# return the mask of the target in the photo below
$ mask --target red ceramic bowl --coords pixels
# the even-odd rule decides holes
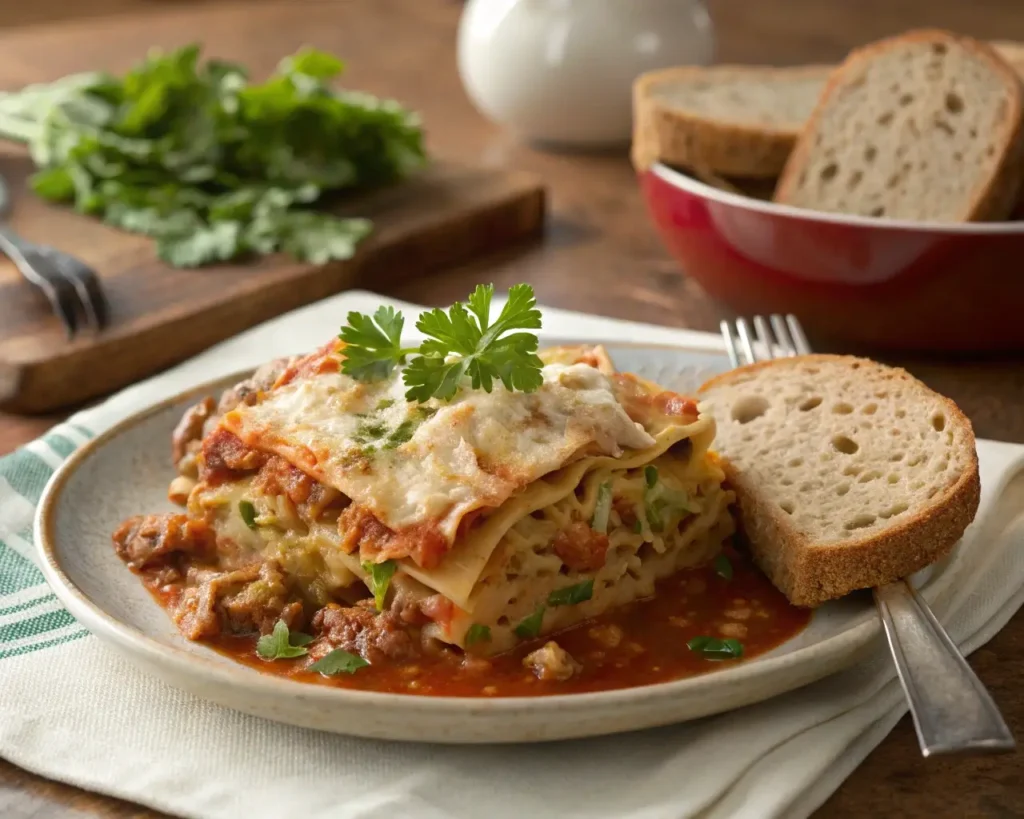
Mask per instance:
[[[797,315],[811,334],[860,347],[926,351],[967,351],[1024,350],[1024,222],[945,224],[866,218],[798,209],[722,191],[657,163],[640,177],[646,201],[662,239],[686,272],[711,295],[743,315],[789,311]]]

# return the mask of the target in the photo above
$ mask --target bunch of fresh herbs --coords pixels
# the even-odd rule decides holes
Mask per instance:
[[[400,179],[424,164],[423,134],[416,116],[395,102],[333,87],[344,66],[332,55],[307,48],[284,60],[264,84],[250,84],[243,66],[217,60],[201,62],[198,44],[165,54],[155,52],[126,75],[82,74],[0,96],[0,137],[27,143],[39,169],[32,179],[33,190],[48,200],[73,203],[75,208],[126,230],[156,237],[159,256],[174,266],[189,267],[280,250],[315,263],[347,258],[372,228],[366,219],[341,218],[309,208],[326,194],[378,185]]]

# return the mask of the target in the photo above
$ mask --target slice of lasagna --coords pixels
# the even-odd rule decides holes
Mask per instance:
[[[272,363],[215,402],[210,398],[189,410],[174,434],[173,450],[180,474],[169,493],[186,507],[183,514],[132,518],[115,533],[115,545],[124,559],[162,593],[183,634],[197,640],[237,633],[269,633],[278,621],[316,635],[309,654],[315,658],[340,647],[372,663],[412,660],[422,652],[455,651],[478,657],[499,653],[655,592],[655,580],[713,559],[733,529],[728,508],[733,499],[710,448],[715,428],[691,400],[633,375],[616,372],[603,347],[561,347],[541,351],[543,384],[533,392],[463,388],[449,401],[409,402],[399,371],[367,384],[341,372],[344,344],[338,340],[305,357]]]

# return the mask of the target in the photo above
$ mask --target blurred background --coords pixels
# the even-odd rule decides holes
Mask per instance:
[[[1018,0],[759,0],[709,0],[707,6],[719,31],[719,61],[768,62],[782,65],[840,58],[852,46],[911,27],[937,26],[984,38],[1024,39],[1024,5]],[[221,0],[36,0],[27,3],[8,0],[0,5],[0,26],[7,27],[145,11],[218,5]],[[799,33],[815,32],[801,37],[800,54],[793,54],[786,41]],[[463,5],[462,0],[417,0],[417,5]],[[393,7],[395,15],[402,13],[402,3],[380,0],[380,5]],[[317,0],[295,0],[297,14],[304,5],[318,5]],[[262,0],[249,0],[253,6]]]

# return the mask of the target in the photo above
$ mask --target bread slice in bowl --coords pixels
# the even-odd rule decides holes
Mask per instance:
[[[1019,76],[995,50],[984,42],[942,31],[922,29],[854,50],[832,76],[787,162],[776,189],[775,202],[816,210],[895,219],[940,222],[991,221],[1005,219],[1012,212],[1024,172],[1024,96]]]
[[[644,170],[656,161],[719,176],[774,178],[781,172],[803,126],[820,96],[831,67],[814,65],[791,68],[731,65],[707,67],[687,66],[648,72],[634,82],[634,123],[632,158],[637,170]]]
[[[974,434],[970,422],[952,401],[938,394],[903,370],[852,356],[808,355],[745,366],[711,379],[697,393],[702,406],[717,419],[716,448],[737,500],[740,525],[756,563],[793,604],[810,608],[857,590],[874,587],[908,576],[945,556],[975,517],[981,492]]]

